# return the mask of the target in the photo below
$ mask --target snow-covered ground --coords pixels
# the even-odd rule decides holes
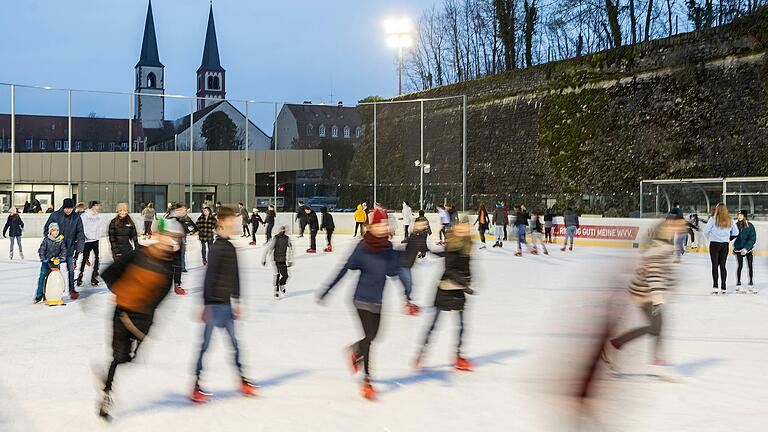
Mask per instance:
[[[322,307],[314,297],[339,267],[355,240],[339,235],[334,254],[297,254],[285,300],[272,299],[272,268],[261,266],[263,246],[251,247],[238,239],[244,287],[242,318],[237,328],[249,376],[262,386],[258,398],[246,399],[237,394],[230,350],[223,334],[217,332],[206,360],[205,386],[216,395],[211,403],[196,407],[186,400],[192,385],[193,364],[200,341],[201,282],[203,274],[195,242],[190,245],[190,272],[184,275],[185,297],[170,295],[157,313],[155,324],[135,363],[120,366],[116,380],[114,422],[108,425],[97,419],[94,370],[102,371],[107,360],[112,299],[106,288],[84,289],[82,298],[63,307],[31,305],[39,266],[34,259],[39,239],[25,239],[28,260],[7,262],[7,240],[1,241],[0,282],[0,431],[88,431],[106,428],[117,431],[233,430],[274,431],[537,431],[597,430],[616,431],[763,431],[768,420],[768,390],[764,372],[768,354],[768,281],[765,277],[766,259],[755,260],[760,295],[710,296],[709,258],[702,254],[685,255],[681,269],[681,284],[665,309],[665,349],[676,383],[648,378],[651,341],[643,338],[620,352],[624,378],[614,378],[599,370],[596,396],[589,406],[592,418],[581,419],[582,429],[575,428],[578,420],[572,395],[591,355],[601,323],[606,297],[617,291],[626,307],[621,330],[643,321],[622,290],[638,251],[585,247],[568,254],[555,249],[550,256],[513,257],[513,248],[478,250],[473,260],[476,295],[469,300],[465,353],[478,365],[470,374],[450,369],[456,332],[455,313],[442,317],[423,372],[413,371],[409,365],[433,310],[427,309],[418,317],[405,316],[399,283],[389,282],[381,334],[374,347],[374,374],[380,399],[373,403],[360,398],[356,378],[349,375],[341,350],[361,335],[350,303],[355,274],[349,275]],[[429,306],[442,265],[441,259],[431,256],[417,264],[414,273],[416,302]],[[735,259],[729,258],[730,281],[734,282]],[[306,248],[307,238],[294,241],[300,251]]]

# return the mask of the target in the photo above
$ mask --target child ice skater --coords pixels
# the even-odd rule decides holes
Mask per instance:
[[[170,290],[170,284],[172,277],[172,266],[174,253],[179,249],[181,240],[185,233],[183,226],[178,221],[171,219],[162,219],[154,222],[153,236],[157,241],[147,246],[131,251],[104,271],[102,277],[115,297],[115,306],[112,321],[112,359],[103,382],[101,401],[99,407],[99,416],[107,421],[111,419],[113,381],[119,365],[130,362],[136,357],[139,347],[145,340],[154,321],[155,312]]]
[[[6,233],[10,235],[10,250],[9,259],[12,260],[14,253],[14,241],[17,243],[19,251],[19,255],[22,260],[24,260],[24,258],[21,240],[24,223],[15,207],[11,207],[9,211],[9,215],[3,229],[3,237],[6,237]]]
[[[231,243],[230,238],[238,233],[237,214],[230,208],[222,206],[217,215],[217,237],[210,249],[208,264],[203,286],[204,307],[202,317],[205,324],[203,335],[203,341],[199,353],[195,371],[195,383],[190,399],[195,403],[204,403],[210,398],[210,394],[201,388],[201,377],[203,369],[203,358],[208,348],[214,328],[222,328],[227,332],[234,351],[234,363],[240,376],[240,391],[247,396],[255,395],[257,386],[249,381],[244,375],[240,357],[240,351],[235,332],[234,321],[239,318],[240,312],[239,308],[240,286],[238,261],[235,246]]]
[[[272,255],[275,274],[275,287],[274,298],[280,298],[280,294],[285,294],[286,290],[285,286],[288,278],[288,267],[292,266],[293,252],[293,248],[289,236],[286,235],[286,226],[281,226],[278,234],[274,236],[268,244],[261,265],[266,266],[267,259],[270,254]]]
[[[322,221],[320,229],[326,231],[327,245],[323,252],[333,252],[332,243],[332,235],[335,230],[335,226],[334,222],[333,217],[326,207],[321,208],[322,217]]]
[[[43,299],[46,279],[50,271],[50,265],[53,260],[58,258],[64,261],[67,253],[67,249],[64,240],[64,236],[59,234],[59,227],[57,223],[53,222],[48,227],[48,235],[44,237],[38,251],[39,257],[41,261],[41,267],[36,294],[34,300],[34,304],[38,303]]]

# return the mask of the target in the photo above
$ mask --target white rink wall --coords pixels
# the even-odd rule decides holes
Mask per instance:
[[[649,231],[662,220],[658,219],[617,218],[580,217],[581,227],[576,236],[576,245],[582,245],[629,248],[640,248],[647,240]],[[25,225],[24,237],[42,237],[43,226],[48,218],[49,214],[21,214]],[[353,213],[332,213],[336,227],[336,234],[353,234],[355,225]],[[763,238],[768,237],[768,221],[754,221],[758,239],[755,249],[756,255],[768,255],[768,242],[761,242]],[[276,226],[285,225],[290,233],[297,233],[299,228],[295,213],[278,213]],[[437,213],[427,213],[434,236],[437,236],[441,225]],[[556,217],[554,237],[562,242],[564,230],[562,217]],[[115,213],[101,213],[105,237],[109,221],[115,217]],[[696,234],[698,245],[704,252],[708,244],[701,231]],[[143,232],[143,219],[140,214],[130,214],[138,226],[139,232]],[[402,235],[403,231],[402,214],[394,213],[398,226],[397,235]],[[509,241],[515,241],[516,232],[508,226]],[[5,223],[7,213],[0,217],[0,222]],[[476,215],[469,215],[470,222],[474,223]],[[196,220],[200,214],[191,214],[192,219]],[[492,230],[486,234],[492,240]],[[473,225],[473,231],[477,235],[477,227]],[[261,227],[259,233],[264,233]],[[318,212],[320,221],[322,217]]]

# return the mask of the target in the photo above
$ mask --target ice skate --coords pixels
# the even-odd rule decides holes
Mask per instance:
[[[206,392],[200,388],[200,386],[196,384],[191,395],[190,394],[190,399],[193,403],[198,404],[202,404],[208,402],[211,398],[213,394]]]
[[[416,316],[420,313],[421,309],[419,306],[409,301],[410,302],[407,302],[405,306],[406,312],[407,315],[412,316]]]
[[[93,287],[97,287],[99,285],[99,281],[97,280],[92,280],[91,282],[91,286]]]
[[[600,360],[604,362],[609,369],[615,372],[617,370],[615,361],[618,349],[611,341],[607,341],[602,348],[600,354]]]
[[[532,255],[538,255],[538,251],[537,249],[533,249],[529,251]]]
[[[310,253],[313,254],[317,252],[316,249],[313,249],[311,248],[306,250],[306,253]]]
[[[560,250],[564,252],[566,251],[566,247],[564,245]]]
[[[83,284],[82,280],[81,279],[77,279],[79,280],[76,280],[76,285],[77,287],[81,287]]]
[[[748,292],[747,288],[743,287],[742,287],[740,282],[737,282],[737,284],[735,292],[738,294],[745,294]]]
[[[414,370],[422,370],[425,353],[425,348],[422,348],[412,362],[411,365]]]
[[[522,252],[520,251],[516,251],[518,252],[515,252],[514,256],[518,257],[522,257]]]
[[[20,252],[19,255],[20,260],[24,260],[25,259],[24,256],[23,252]]]
[[[324,252],[332,252],[333,250],[331,245],[329,245],[324,248]]]
[[[105,393],[99,405],[98,410],[98,416],[102,419],[108,422],[112,420],[111,412],[113,407],[113,401],[111,397],[108,393]]]
[[[482,243],[480,247],[478,248],[481,249],[486,249],[486,247],[485,243]]]
[[[568,249],[569,251],[573,251],[573,245],[570,245]]]
[[[181,284],[176,284],[176,285],[174,289],[175,294],[180,295],[185,295],[188,293],[182,288]]]
[[[33,300],[33,304],[35,304],[40,303],[43,299],[43,297],[41,296],[36,296]]]
[[[365,378],[362,382],[361,387],[361,393],[364,398],[370,400],[375,400],[377,395],[375,390],[372,385],[369,378]]]
[[[454,366],[456,370],[469,372],[473,371],[474,366],[472,362],[462,357],[460,356],[462,355],[457,355]]]
[[[79,292],[78,292],[74,290],[69,292],[69,296],[71,300],[77,300],[80,296]]]
[[[249,397],[253,397],[257,395],[257,391],[259,387],[245,378],[241,378],[241,391],[243,395]]]

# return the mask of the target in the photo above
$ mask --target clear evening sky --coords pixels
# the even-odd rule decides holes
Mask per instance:
[[[227,73],[227,96],[232,98],[294,102],[305,101],[351,104],[368,95],[391,96],[397,94],[396,55],[386,44],[382,22],[387,18],[406,15],[416,19],[422,11],[432,5],[433,0],[338,0],[310,1],[214,0],[213,5],[221,62]],[[67,88],[119,91],[134,91],[134,67],[139,57],[148,0],[3,0],[0,15],[0,81]],[[195,72],[200,65],[210,0],[154,0],[152,4],[160,58],[165,66],[165,93],[191,95],[195,94]],[[35,114],[66,114],[66,97],[61,94],[19,89],[17,93],[17,112]],[[77,94],[73,97],[75,115],[84,115],[94,112],[101,116],[123,116],[128,108],[124,97]],[[168,102],[165,117],[176,117],[188,110],[188,102]],[[9,90],[0,87],[0,112],[9,112]],[[273,107],[251,108],[257,117],[266,120]]]

